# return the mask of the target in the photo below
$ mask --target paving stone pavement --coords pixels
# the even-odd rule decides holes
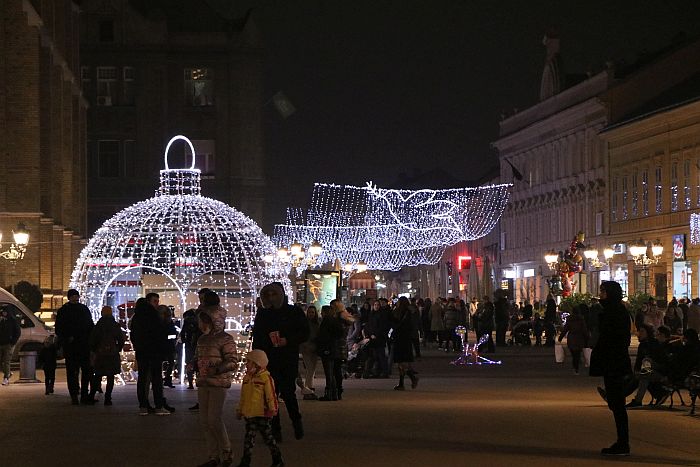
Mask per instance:
[[[307,435],[300,441],[294,440],[289,420],[282,404],[284,439],[281,447],[287,466],[537,466],[548,464],[566,466],[634,465],[700,465],[700,418],[687,417],[687,410],[630,410],[633,456],[622,459],[601,459],[598,450],[614,441],[614,426],[610,412],[595,391],[599,378],[573,375],[568,363],[555,365],[552,348],[507,348],[495,354],[504,365],[457,367],[448,364],[456,356],[429,349],[415,366],[421,379],[417,390],[393,391],[395,379],[346,380],[343,402],[300,401]],[[195,466],[207,460],[197,415],[187,410],[196,400],[196,391],[178,387],[166,390],[167,401],[178,409],[172,416],[138,416],[134,384],[115,387],[113,406],[72,406],[66,391],[64,370],[59,369],[55,395],[44,396],[43,384],[0,386],[0,466],[115,466]],[[235,386],[230,390],[225,407],[225,419],[235,454],[240,455],[244,426],[233,417],[240,390]],[[253,466],[271,465],[268,451],[260,441],[254,452]],[[323,387],[322,372],[319,367],[316,384],[319,394]]]

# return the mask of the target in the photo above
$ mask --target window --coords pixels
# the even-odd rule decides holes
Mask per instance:
[[[123,175],[124,164],[119,149],[119,142],[110,140],[104,141],[98,141],[98,176],[102,178],[115,178]]]
[[[8,303],[0,303],[0,309],[5,310],[14,318],[21,328],[25,328],[34,327],[34,324],[19,308],[12,304]]]
[[[90,67],[85,66],[81,66],[80,70],[81,80],[81,86],[83,94],[86,98],[92,97]]]
[[[617,221],[617,197],[618,183],[618,179],[614,177],[612,184],[611,208],[611,217],[612,221]]]
[[[648,178],[648,171],[644,170],[642,173],[642,190],[643,212],[643,216],[648,216],[649,212],[649,196],[648,185],[649,187]]]
[[[129,177],[134,177],[136,173],[135,146],[135,140],[123,140],[124,168],[124,174]]]
[[[111,106],[116,104],[116,90],[117,72],[116,67],[97,67],[97,106]]]
[[[638,215],[638,174],[635,172],[632,176],[632,216],[637,217]]]
[[[215,171],[215,140],[193,140],[192,142],[195,149],[196,156],[195,161],[195,167],[199,169],[204,177],[213,178]]]
[[[684,209],[691,209],[691,200],[690,177],[690,160],[684,160],[684,174],[683,197]]]
[[[662,191],[662,167],[656,167],[655,174],[655,193],[656,197],[655,201],[656,205],[656,213],[661,213],[663,208]]]
[[[104,20],[99,21],[99,42],[114,42],[114,21],[110,19]]]
[[[214,104],[213,93],[213,75],[212,71],[206,68],[197,68],[195,69],[185,69],[184,73],[185,93],[185,101],[187,105],[196,106],[210,106]]]
[[[135,75],[133,67],[124,67],[122,71],[123,77],[123,96],[122,105],[131,106],[135,105]]]
[[[670,186],[671,202],[671,211],[676,212],[678,209],[678,163],[673,161],[671,168],[671,182]]]
[[[628,202],[628,178],[626,175],[622,180],[622,219],[624,220],[628,219],[627,200]]]

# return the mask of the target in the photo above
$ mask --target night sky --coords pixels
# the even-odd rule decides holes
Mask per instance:
[[[267,95],[283,91],[298,111],[285,120],[268,103],[265,115],[265,140],[272,191],[285,194],[274,202],[265,224],[282,221],[285,205],[306,206],[314,181],[363,185],[368,180],[394,185],[400,173],[410,174],[439,169],[467,182],[474,181],[498,164],[489,144],[497,137],[500,115],[537,103],[544,58],[543,34],[552,27],[559,29],[565,73],[599,72],[610,59],[632,62],[643,52],[661,48],[682,31],[694,36],[700,32],[700,1],[492,1],[482,0],[380,1],[269,0],[236,2],[230,12],[242,15],[250,7],[255,7],[254,17],[266,44]]]

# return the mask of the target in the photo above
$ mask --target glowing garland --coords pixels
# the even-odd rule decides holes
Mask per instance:
[[[700,214],[690,213],[690,238],[691,244],[696,245],[700,244]]]
[[[276,251],[274,245],[253,220],[222,202],[201,196],[200,171],[193,166],[188,169],[169,169],[165,150],[165,170],[160,170],[160,186],[153,198],[137,203],[117,213],[100,227],[81,253],[71,277],[71,286],[80,292],[82,301],[89,307],[97,320],[102,305],[111,305],[123,320],[136,299],[151,291],[159,292],[163,304],[175,306],[177,316],[198,305],[198,290],[206,286],[218,293],[223,307],[227,310],[227,330],[239,332],[238,345],[247,349],[249,339],[244,329],[253,321],[257,294],[262,286],[272,281],[279,281],[289,287],[287,276],[265,268],[263,257]],[[168,142],[168,149],[175,140],[184,140],[193,149],[189,139],[178,135]]]
[[[344,263],[355,264],[363,260],[373,270],[397,270],[404,266],[436,263],[442,256],[445,248],[460,242],[477,239],[489,233],[498,221],[508,200],[509,184],[442,190],[404,190],[382,189],[369,182],[365,187],[347,186],[318,183],[314,185],[310,210],[305,213],[300,210],[288,210],[286,224],[275,225],[274,238],[276,245],[287,247],[297,241],[307,246],[317,239],[325,248],[317,263],[332,263],[337,259]]]

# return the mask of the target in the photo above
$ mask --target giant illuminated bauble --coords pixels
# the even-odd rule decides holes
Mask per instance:
[[[193,166],[186,169],[170,169],[165,152],[165,170],[160,171],[160,185],[154,197],[135,204],[117,213],[100,227],[80,254],[71,278],[71,286],[80,292],[81,298],[97,319],[102,305],[110,305],[124,322],[133,309],[135,301],[150,291],[160,294],[160,303],[174,307],[176,317],[182,316],[183,312],[198,305],[198,291],[206,287],[218,293],[223,307],[227,309],[227,327],[229,331],[242,330],[252,322],[258,293],[262,286],[275,280],[289,285],[286,275],[269,270],[263,260],[264,255],[274,254],[275,246],[252,219],[224,203],[201,195],[200,171]],[[176,140],[184,140],[192,148],[191,142],[182,136],[177,136],[168,143],[168,149]]]

